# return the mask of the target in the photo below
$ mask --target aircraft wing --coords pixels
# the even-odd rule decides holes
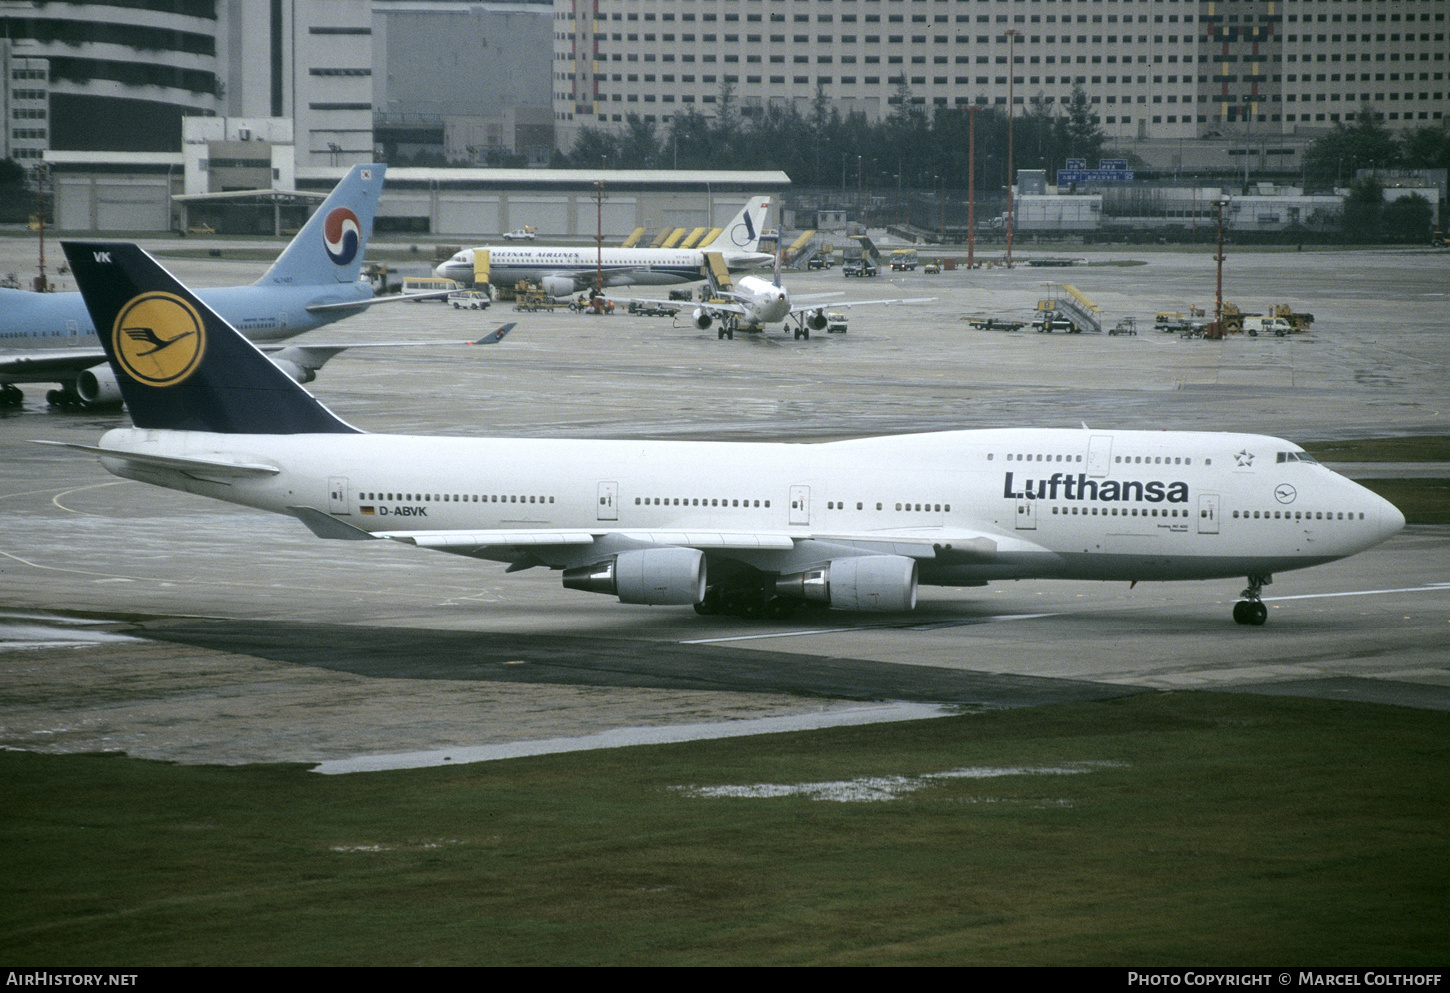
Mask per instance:
[[[826,307],[835,308],[847,308],[857,306],[912,304],[931,302],[937,298],[906,298],[853,301],[808,302],[810,298],[795,298],[792,303],[791,314],[822,309]]]
[[[310,313],[314,313],[335,310],[359,310],[378,304],[411,301],[434,300],[447,297],[453,290],[439,290],[422,293],[402,294],[346,301],[308,305],[305,309]]]
[[[743,316],[746,312],[745,308],[737,302],[717,299],[707,301],[673,300],[638,298],[618,298],[610,297],[609,301],[619,306],[639,305],[665,307],[675,310],[686,310],[698,308],[714,314],[729,313]]]
[[[0,382],[47,382],[59,379],[72,379],[84,370],[106,362],[106,355],[100,347],[93,348],[59,349],[40,349],[29,352],[0,355]]]
[[[368,531],[311,507],[290,507],[291,511],[319,537],[356,540],[385,539],[460,555],[510,563],[509,572],[540,566],[571,568],[592,564],[626,550],[657,547],[684,547],[743,561],[769,571],[792,572],[847,555],[892,555],[951,564],[991,562],[1002,552],[1045,552],[1041,546],[1012,534],[964,528],[921,528],[851,533],[828,531],[806,532],[723,531],[706,529],[524,529],[464,530],[390,530]],[[373,508],[359,507],[362,516],[369,515]]]

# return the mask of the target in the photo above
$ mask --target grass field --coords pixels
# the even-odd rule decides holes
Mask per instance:
[[[17,964],[1064,964],[1443,964],[1450,955],[1448,714],[1368,705],[1229,694],[1150,694],[1103,703],[993,712],[923,722],[561,755],[438,769],[323,777],[297,766],[185,767],[119,757],[0,753],[6,799],[0,818],[6,884],[0,894],[0,959]]]

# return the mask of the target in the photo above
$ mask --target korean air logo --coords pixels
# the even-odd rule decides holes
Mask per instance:
[[[345,207],[338,207],[331,211],[325,219],[323,227],[324,248],[331,261],[338,266],[345,266],[351,263],[357,255],[361,240],[361,225],[356,213]]]
[[[743,248],[753,245],[758,239],[759,235],[754,226],[754,222],[751,211],[746,211],[740,224],[735,225],[730,234],[732,242],[738,247]],[[769,204],[767,200],[762,206],[763,210],[768,210]]]
[[[112,333],[113,352],[118,363],[129,376],[140,383],[155,387],[170,387],[185,381],[200,365],[205,351],[206,335],[201,317],[191,305],[176,295],[160,292],[148,292],[134,298],[122,308],[115,321]]]

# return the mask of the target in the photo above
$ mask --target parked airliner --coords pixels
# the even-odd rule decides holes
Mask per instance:
[[[605,286],[675,284],[705,280],[706,252],[718,252],[731,272],[768,266],[774,256],[757,251],[769,205],[769,197],[755,197],[708,243],[691,249],[488,246],[462,250],[435,268],[435,275],[468,285],[489,284],[511,289],[521,280],[537,282],[552,296],[563,297],[593,287],[600,276]]]
[[[395,301],[404,297],[374,298],[372,288],[359,275],[385,173],[384,164],[354,166],[262,277],[251,285],[198,291],[209,305],[254,341],[275,343],[333,322],[377,303]],[[46,397],[55,406],[120,403],[121,394],[79,293],[42,294],[0,288],[0,406],[19,406],[24,398],[16,383],[59,383]],[[273,355],[275,361],[301,382],[310,382],[324,360],[316,361],[322,350],[292,348]],[[328,357],[343,349],[332,345]]]
[[[737,331],[758,332],[775,323],[783,323],[785,332],[793,331],[787,321],[795,319],[794,338],[809,338],[811,331],[825,329],[829,322],[826,307],[834,309],[876,305],[927,303],[936,298],[911,298],[858,301],[840,301],[838,293],[813,294],[800,297],[793,304],[787,287],[781,282],[780,259],[777,254],[773,279],[744,275],[728,288],[716,287],[713,298],[702,302],[692,313],[692,321],[697,328],[705,330],[718,320],[717,339],[733,338]],[[671,307],[671,301],[640,299],[629,299],[620,302]],[[829,298],[829,304],[820,302]]]
[[[321,538],[395,541],[508,564],[509,572],[540,566],[561,571],[564,587],[613,595],[630,604],[693,605],[698,612],[779,618],[805,602],[858,611],[907,611],[917,603],[918,584],[968,586],[1009,579],[1181,580],[1249,577],[1234,620],[1257,625],[1268,615],[1259,595],[1272,574],[1340,559],[1382,542],[1401,529],[1405,518],[1389,502],[1322,466],[1292,442],[1254,434],[1040,429],[972,430],[808,444],[424,437],[366,434],[335,416],[138,247],[124,243],[71,243],[63,246],[119,379],[135,427],[111,430],[87,450],[115,475],[297,517]]]

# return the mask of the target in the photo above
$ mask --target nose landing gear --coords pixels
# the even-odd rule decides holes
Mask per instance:
[[[1267,609],[1261,598],[1262,587],[1272,582],[1272,575],[1251,575],[1247,577],[1248,585],[1240,594],[1243,599],[1235,603],[1233,610],[1233,618],[1236,623],[1243,625],[1262,626],[1267,618]]]

